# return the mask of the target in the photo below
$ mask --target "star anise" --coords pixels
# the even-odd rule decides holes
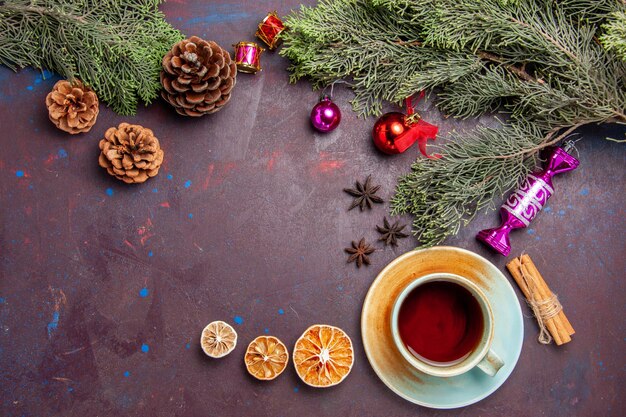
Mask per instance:
[[[358,181],[355,182],[355,188],[345,188],[343,191],[355,197],[348,210],[348,211],[358,206],[362,212],[365,207],[371,209],[373,203],[380,204],[384,202],[384,200],[374,194],[380,189],[380,185],[373,186],[371,183],[371,175],[368,176],[363,184]]]
[[[383,234],[378,240],[383,241],[386,246],[388,245],[397,246],[397,240],[401,238],[405,238],[409,236],[408,234],[401,232],[407,225],[400,225],[398,221],[390,225],[385,216],[384,219],[384,223],[382,227],[377,225],[376,227],[379,233]]]
[[[361,238],[358,244],[354,241],[351,242],[351,247],[345,248],[345,253],[346,251],[350,255],[347,262],[350,263],[356,261],[356,266],[360,268],[363,264],[370,265],[370,261],[368,256],[376,250],[370,245],[366,243],[364,238]]]

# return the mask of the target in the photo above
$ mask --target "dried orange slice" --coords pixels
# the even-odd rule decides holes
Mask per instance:
[[[354,360],[354,353],[351,340],[344,331],[336,327],[328,325],[313,325],[307,329],[296,342],[293,353],[294,366],[299,377],[308,385],[315,387],[329,387],[340,383],[350,373]]]
[[[222,321],[214,321],[209,324],[203,329],[200,342],[203,350],[208,356],[215,358],[220,358],[227,355],[236,347],[237,339],[237,334],[233,327]]]
[[[249,373],[256,378],[262,380],[271,380],[275,378],[283,372],[288,362],[288,352],[286,346],[277,338],[273,336],[259,336],[250,343],[245,354],[244,359],[246,367]]]

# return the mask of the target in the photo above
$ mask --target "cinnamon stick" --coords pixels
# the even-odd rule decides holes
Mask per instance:
[[[524,255],[519,258],[516,258],[507,264],[507,268],[531,305],[534,305],[551,300],[554,296],[545,281],[528,255]],[[561,345],[570,341],[574,330],[562,309],[555,315],[549,315],[552,317],[541,317],[541,320],[550,333],[556,344]]]
[[[549,300],[552,295],[547,286],[541,285],[541,281],[534,272],[530,272],[532,268],[528,265],[528,261],[525,261],[522,257],[521,270],[524,276],[529,277],[534,280],[534,290],[536,295],[535,300],[538,302],[543,302]],[[544,321],[554,339],[556,344],[559,345],[570,342],[571,338],[557,315],[553,317],[545,319]]]
[[[526,254],[521,257],[521,263],[527,267],[529,272],[536,278],[544,292],[545,292],[548,298],[552,297],[553,295],[547,284],[531,259],[529,255]],[[571,324],[565,315],[565,314],[562,308],[558,315],[560,321],[562,326],[566,331],[568,335],[573,335],[575,332]]]

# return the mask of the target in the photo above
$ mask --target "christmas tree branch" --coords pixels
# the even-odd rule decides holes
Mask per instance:
[[[139,98],[147,103],[157,97],[160,88],[159,75],[162,57],[173,44],[182,38],[181,34],[166,22],[163,15],[158,9],[159,0],[112,0],[75,2],[70,0],[8,0],[0,2],[0,63],[14,70],[30,66],[55,72],[70,80],[78,78],[94,89],[100,98],[120,114],[135,114]]]
[[[383,99],[401,104],[404,99],[424,90],[436,90],[438,108],[446,114],[456,117],[472,117],[495,111],[507,111],[510,120],[499,129],[480,129],[465,135],[452,134],[452,139],[439,151],[445,156],[439,160],[419,160],[412,167],[412,172],[400,178],[392,206],[393,214],[408,213],[414,215],[414,232],[422,244],[432,245],[455,233],[481,209],[493,207],[493,199],[511,189],[532,168],[539,150],[558,143],[582,125],[625,121],[626,93],[626,65],[619,55],[619,33],[625,21],[613,14],[604,33],[601,25],[610,14],[626,12],[624,1],[617,0],[321,0],[315,8],[304,7],[287,18],[286,24],[291,29],[283,35],[285,46],[280,52],[291,60],[291,81],[308,76],[317,88],[338,79],[351,78],[355,93],[353,108],[362,115],[380,115]]]

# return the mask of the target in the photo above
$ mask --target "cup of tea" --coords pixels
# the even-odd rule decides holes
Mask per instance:
[[[391,328],[394,341],[401,354],[416,369],[427,374],[439,377],[450,377],[462,374],[477,367],[491,377],[505,364],[491,348],[494,331],[494,319],[488,299],[478,286],[468,279],[458,275],[447,273],[434,273],[417,278],[404,288],[395,301],[391,316]]]

